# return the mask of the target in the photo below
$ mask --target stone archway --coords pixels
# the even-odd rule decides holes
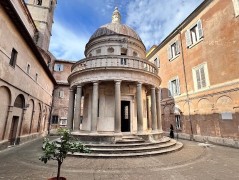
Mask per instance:
[[[35,131],[40,132],[41,125],[42,111],[41,105],[39,102],[38,107],[38,117],[37,130]],[[36,115],[36,117],[37,117],[37,116]]]

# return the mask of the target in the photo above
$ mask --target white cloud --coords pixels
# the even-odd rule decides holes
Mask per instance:
[[[126,23],[127,24],[136,30],[136,31],[140,36],[144,43],[147,49],[148,49],[155,44],[157,45],[185,19],[203,0],[189,0],[191,1],[179,0],[136,0],[134,1],[130,1],[127,8],[127,12]]]
[[[74,60],[79,60],[85,57],[84,54],[85,46],[89,39],[90,35],[86,32],[82,31],[77,34],[64,26],[58,22],[55,22],[53,26],[53,33],[52,31],[53,36],[51,37],[50,50],[57,59]]]

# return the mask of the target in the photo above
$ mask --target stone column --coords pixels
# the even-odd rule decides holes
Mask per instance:
[[[150,99],[148,95],[147,98],[147,115],[148,121],[147,119],[148,125],[148,129],[151,130],[152,130],[152,124],[151,117],[150,104]]]
[[[91,130],[92,132],[96,132],[97,130],[97,120],[98,104],[98,88],[99,84],[98,86],[99,83],[97,82],[93,82],[93,86],[92,101],[91,117]]]
[[[73,128],[73,118],[74,108],[74,104],[75,94],[73,89],[70,89],[69,100],[68,112],[67,121],[67,127],[72,130]]]
[[[156,107],[156,102],[155,91],[155,87],[152,87],[151,90],[151,106],[152,120],[152,130],[155,131],[157,130],[157,122]]]
[[[76,105],[75,109],[74,120],[74,129],[75,131],[79,130],[80,124],[81,107],[81,103],[82,91],[82,86],[80,85],[77,86],[76,100],[75,107]]]
[[[115,131],[116,133],[120,133],[121,131],[121,92],[120,88],[121,86],[121,82],[120,80],[116,80],[115,83]]]
[[[138,132],[142,132],[143,130],[143,114],[142,99],[142,83],[137,83],[137,91],[136,89],[137,93],[136,95],[137,101],[137,130]]]
[[[156,91],[156,102],[157,116],[158,130],[162,131],[162,126],[161,111],[161,105],[160,101],[161,97],[161,91],[162,90],[158,89]]]

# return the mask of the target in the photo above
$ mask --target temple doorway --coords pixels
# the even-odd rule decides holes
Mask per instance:
[[[121,101],[121,132],[130,132],[130,101]]]

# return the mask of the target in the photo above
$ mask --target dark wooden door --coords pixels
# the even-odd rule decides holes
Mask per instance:
[[[121,131],[124,132],[130,132],[130,101],[121,101]]]
[[[17,136],[17,129],[19,120],[19,116],[13,116],[12,121],[10,132],[10,138],[9,136],[10,145],[15,145]]]

